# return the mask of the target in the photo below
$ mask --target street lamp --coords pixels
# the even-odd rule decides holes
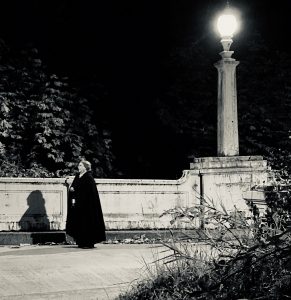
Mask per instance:
[[[215,65],[218,71],[218,101],[217,105],[218,109],[217,128],[217,157],[207,157],[195,158],[193,163],[190,163],[191,175],[196,176],[197,189],[200,194],[200,203],[204,203],[205,195],[212,200],[215,206],[219,207],[223,204],[226,210],[232,212],[240,211],[248,215],[249,210],[245,200],[253,200],[251,190],[254,185],[261,185],[267,182],[268,175],[267,168],[267,162],[260,156],[240,156],[239,151],[238,128],[237,105],[236,76],[236,66],[240,63],[231,57],[233,53],[230,49],[234,33],[237,32],[239,23],[236,19],[237,11],[235,15],[228,6],[217,20],[217,28],[221,36],[221,42],[223,49],[220,53],[221,58]],[[203,226],[205,220],[201,219],[201,226]]]
[[[229,50],[233,40],[232,41],[233,34],[238,30],[238,23],[235,16],[230,9],[228,5],[227,7],[217,21],[217,28],[221,36],[221,43],[224,51],[220,52],[221,60],[216,63],[215,66],[218,71],[218,107],[217,112],[218,116],[217,121],[217,152],[218,156],[239,156],[238,126],[237,107],[236,73],[236,66],[240,63],[232,58],[233,51]]]

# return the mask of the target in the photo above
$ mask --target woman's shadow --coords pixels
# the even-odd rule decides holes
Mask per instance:
[[[28,207],[27,209],[19,221],[19,226],[21,231],[31,232],[29,236],[32,238],[27,242],[32,242],[32,244],[62,243],[66,242],[66,235],[61,232],[51,232],[50,224],[49,219],[47,215],[45,204],[45,200],[41,191],[40,190],[36,190],[31,192],[27,198],[27,203]]]
[[[20,230],[23,231],[48,231],[50,228],[50,223],[46,212],[45,203],[45,199],[44,199],[41,191],[37,190],[35,190],[30,193],[27,199],[27,203],[28,207],[27,209],[19,221]]]

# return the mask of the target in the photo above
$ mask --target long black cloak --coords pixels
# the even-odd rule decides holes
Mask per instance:
[[[97,187],[91,172],[89,171],[82,176],[76,175],[71,186],[74,188],[74,192],[69,192],[68,203],[68,208],[66,228],[66,232],[76,240],[77,244],[93,244],[106,240],[105,227],[101,205]],[[75,199],[75,204],[72,203],[72,199]]]

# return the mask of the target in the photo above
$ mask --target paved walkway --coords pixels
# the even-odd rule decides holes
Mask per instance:
[[[129,288],[132,283],[146,275],[146,263],[150,264],[163,254],[161,253],[162,249],[156,245],[99,244],[95,249],[80,249],[75,246],[67,245],[45,246],[30,245],[17,248],[11,248],[11,246],[0,246],[0,299],[15,300],[19,299],[23,300],[62,299],[114,299],[123,291]]]

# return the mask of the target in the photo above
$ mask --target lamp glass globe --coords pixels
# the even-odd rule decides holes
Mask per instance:
[[[236,31],[238,27],[238,24],[235,16],[231,14],[223,14],[218,18],[217,25],[218,30],[222,38],[223,37],[232,37],[233,35]]]

